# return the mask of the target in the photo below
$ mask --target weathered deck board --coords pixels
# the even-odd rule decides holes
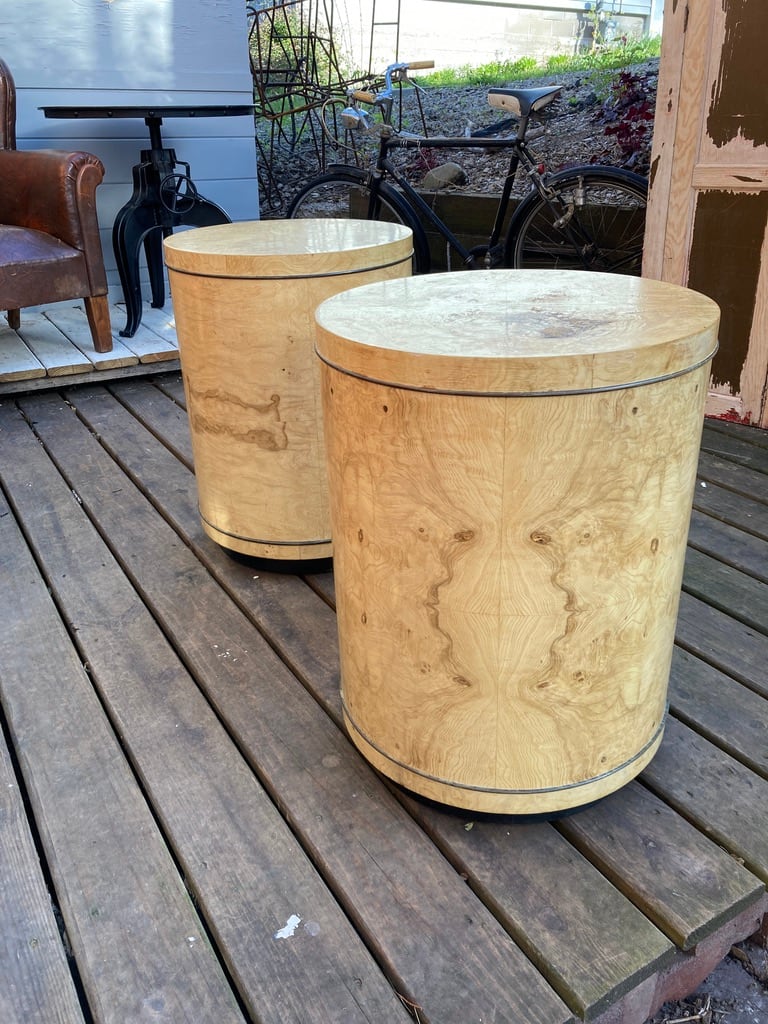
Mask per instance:
[[[700,598],[705,598],[714,607],[737,618],[747,626],[764,633],[768,628],[768,584],[736,569],[732,565],[707,555],[690,546],[686,553],[684,586],[687,593]],[[730,546],[723,545],[725,559],[729,556]],[[759,573],[765,568],[761,560]]]
[[[3,967],[3,991],[2,1004],[4,1024],[83,1024],[83,1018],[63,944],[28,822],[18,782],[4,736],[0,733],[0,819],[4,823],[0,835],[0,963]]]
[[[408,798],[405,803],[485,903],[490,906],[535,964],[551,978],[553,984],[583,1020],[592,1020],[672,959],[674,946],[620,891],[549,824],[514,824],[482,815],[476,820]],[[556,889],[552,887],[553,877],[559,879]]]
[[[200,528],[183,389],[177,374],[120,381],[48,392],[0,400],[0,482],[11,507],[0,509],[0,557],[14,576],[5,617],[12,625],[0,643],[0,695],[52,882],[52,896],[63,915],[88,1009],[95,1021],[141,1020],[129,1000],[154,997],[153,1019],[210,1021],[394,1021],[412,1016],[424,1024],[484,1022],[640,1024],[665,997],[690,991],[735,942],[757,928],[768,906],[768,687],[764,681],[768,639],[764,613],[768,454],[764,433],[720,423],[706,429],[689,551],[670,686],[671,716],[661,751],[638,780],[593,807],[552,823],[462,814],[417,799],[376,776],[347,741],[341,726],[332,574],[279,573],[226,555]],[[171,923],[153,931],[161,907],[149,882],[167,870],[174,914],[192,915],[178,934],[200,938],[175,948]],[[174,1005],[197,962],[204,950],[209,1003]],[[91,883],[115,911],[107,921],[89,919]],[[129,817],[100,795],[112,785],[129,808]],[[294,912],[300,919],[291,938],[272,938]],[[48,984],[42,975],[27,999],[34,1010]],[[22,903],[26,875],[20,864],[11,870]],[[159,960],[142,963],[142,931]],[[86,815],[89,826],[70,836],[65,825]],[[128,870],[127,892],[106,893]],[[44,642],[29,642],[31,620]],[[0,943],[2,977],[11,966]],[[47,758],[53,728],[62,736]],[[102,953],[126,944],[116,960]]]
[[[680,599],[676,638],[679,646],[699,656],[703,660],[720,669],[745,685],[764,696],[768,696],[768,680],[766,676],[765,667],[768,662],[768,637],[705,602],[683,592]]]
[[[692,515],[689,537],[689,545],[704,554],[713,554],[733,568],[746,573],[763,584],[768,583],[768,541],[764,539],[712,518],[694,509]]]
[[[635,902],[680,949],[691,949],[741,909],[748,907],[760,893],[760,883],[750,872],[734,867],[731,857],[719,846],[708,839],[636,781],[620,793],[561,822],[559,829],[591,858],[610,879]]]
[[[78,622],[64,623],[58,613],[13,517],[1,508],[4,626],[0,647],[0,689],[4,711],[20,764],[81,980],[95,1019],[116,1024],[162,1012],[167,1020],[234,1023],[242,1019],[172,857],[136,782],[67,630],[78,631]],[[49,543],[57,543],[60,519],[55,509],[43,508]],[[64,500],[72,507],[73,495],[65,493]],[[133,981],[142,977],[141,989]]]
[[[687,818],[738,858],[758,877],[768,883],[768,781],[756,775],[738,761],[673,717],[668,722],[665,738],[657,756],[643,773],[643,781]]]
[[[83,304],[76,300],[55,304],[45,309],[21,310],[21,328],[16,332],[7,326],[5,315],[0,314],[0,395],[26,391],[48,390],[61,386],[97,380],[103,381],[146,374],[150,364],[157,373],[161,370],[177,371],[179,367],[178,350],[173,312],[169,301],[164,309],[155,309],[144,303],[142,321],[133,339],[120,338],[119,330],[125,321],[124,304],[110,304],[113,340],[113,349],[106,353],[95,352]]]
[[[60,479],[44,476],[32,495],[23,489],[23,478],[44,454],[28,430],[12,440],[26,467],[18,479],[11,469],[7,477],[29,531],[32,544],[65,617],[77,627],[78,645],[100,696],[180,862],[185,880],[212,931],[226,949],[229,970],[241,979],[242,997],[257,1018],[278,1024],[287,1012],[298,1018],[306,1002],[312,1005],[312,1019],[323,1022],[396,1020],[401,1008],[355,937],[274,806],[223,731],[221,723],[147,611],[137,600],[133,589]],[[303,930],[295,943],[274,941],[273,936],[297,908],[311,908],[316,935]],[[47,544],[47,524],[54,515],[61,528],[54,546]],[[273,998],[277,978],[289,982],[278,1000]],[[69,454],[69,436],[63,431],[64,461]],[[44,436],[45,414],[38,403],[39,425]],[[195,810],[200,803],[208,809],[202,821]],[[137,529],[148,527],[145,519],[137,516]],[[156,705],[158,685],[162,686],[162,705]]]

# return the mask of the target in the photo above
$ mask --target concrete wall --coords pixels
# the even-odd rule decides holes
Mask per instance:
[[[0,0],[0,51],[13,72],[17,87],[19,148],[85,149],[97,155],[106,166],[106,176],[96,195],[110,289],[120,294],[111,241],[111,228],[116,213],[132,194],[132,166],[139,162],[140,150],[150,145],[144,120],[49,120],[38,108],[44,105],[210,104],[251,104],[252,86],[248,56],[245,5],[238,0],[216,3],[205,0],[132,0],[123,3],[100,0]],[[163,143],[175,149],[179,160],[188,161],[200,193],[222,206],[235,221],[259,216],[253,117],[235,117],[167,120],[163,126]]]

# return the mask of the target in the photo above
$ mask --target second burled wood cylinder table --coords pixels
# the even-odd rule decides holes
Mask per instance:
[[[319,365],[314,353],[314,310],[323,299],[356,286],[411,273],[412,235],[402,225],[329,219],[244,222],[201,228],[174,235],[163,242],[173,301],[191,433],[200,512],[205,531],[223,547],[240,553],[281,562],[330,557],[332,546],[319,392]]]
[[[702,294],[659,282],[596,273],[500,271],[425,276],[371,285],[323,302],[317,313],[331,501],[344,715],[351,737],[375,768],[422,795],[467,809],[518,814],[552,814],[592,802],[628,782],[651,760],[663,737],[668,680],[710,361],[716,347],[719,308]]]

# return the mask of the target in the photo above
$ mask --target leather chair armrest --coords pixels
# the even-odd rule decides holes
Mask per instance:
[[[93,283],[106,290],[102,252],[96,208],[95,192],[104,175],[104,166],[98,158],[86,152],[67,152],[56,150],[0,150],[0,223],[36,229],[51,234],[85,253],[89,268],[95,268],[98,280]]]

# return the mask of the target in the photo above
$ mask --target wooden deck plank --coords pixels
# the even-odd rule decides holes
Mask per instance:
[[[691,949],[741,910],[755,903],[765,890],[761,881],[737,863],[727,854],[638,783],[634,782],[596,805],[558,823],[559,830],[590,856],[611,881],[634,900],[653,922],[682,949]]]
[[[657,794],[742,862],[755,875],[768,883],[768,781],[758,776],[687,726],[672,717],[668,721],[663,742],[655,758],[643,772],[641,778]]]
[[[768,583],[768,541],[694,510],[691,517],[688,543],[702,553],[713,555],[733,568],[746,573],[762,583]]]
[[[768,632],[768,585],[750,575],[743,573],[722,561],[689,547],[686,553],[683,586],[686,592],[700,598],[706,597],[712,606],[738,619],[746,625],[762,633]]]
[[[4,737],[0,731],[0,975],[3,979],[1,1004],[3,1024],[85,1024],[46,884],[41,869],[20,791],[20,787]]]
[[[80,421],[51,401],[24,402],[54,457],[78,451],[68,464],[67,476],[90,514],[119,548],[119,558],[134,579],[140,580],[143,596],[218,709],[283,812],[402,995],[422,1008],[427,1020],[466,1024],[468,1005],[480,1021],[523,1017],[532,1024],[571,1021],[572,1015],[488,911],[393,798],[336,727],[265,644],[242,613],[222,606],[219,590],[177,536],[156,523],[140,495],[131,488]],[[168,450],[156,443],[156,454],[146,432],[135,438],[136,424],[105,392],[107,420],[98,419],[94,393],[88,388],[89,400],[78,410],[113,448],[143,450],[145,469],[171,457]],[[210,622],[210,608],[216,607],[216,621]]]
[[[736,422],[709,417],[705,421],[704,433],[705,437],[714,434],[738,438],[768,450],[768,431],[757,427]]]
[[[695,491],[694,500],[694,510],[709,515],[763,540],[768,540],[768,506],[763,502],[705,481],[700,481]]]
[[[671,710],[678,718],[764,778],[768,778],[768,700],[753,691],[690,653],[676,648],[673,655],[669,692]]]
[[[73,347],[86,356],[96,372],[127,366],[132,366],[138,363],[138,358],[123,345],[113,324],[112,338],[113,346],[110,352],[98,352],[94,349],[92,336],[83,306],[57,305],[46,310],[44,315],[47,320],[56,325]]]
[[[143,381],[117,382],[109,388],[110,392],[160,439],[187,468],[193,469],[193,458],[191,436],[185,406],[167,400],[171,393],[165,382],[160,379],[157,387],[149,385]],[[174,380],[174,376],[169,374],[169,383]]]
[[[754,427],[726,424],[716,420],[706,420],[701,447],[704,452],[717,457],[724,457],[742,466],[768,473],[768,446],[765,440],[765,432]]]
[[[19,381],[33,380],[47,376],[45,368],[24,343],[20,336],[4,323],[0,323],[0,382],[18,386]]]
[[[166,503],[164,511],[178,532],[187,537],[192,547],[220,584],[246,611],[253,622],[269,636],[271,643],[337,724],[342,725],[339,698],[339,669],[337,645],[328,641],[336,638],[337,626],[335,613],[325,600],[307,602],[306,585],[297,576],[268,570],[263,564],[249,569],[246,559],[240,568],[218,545],[211,542],[202,531],[193,480],[170,458],[148,463],[140,444],[133,451],[121,444],[119,455],[123,466],[135,480],[140,480],[151,499],[160,505]],[[174,451],[189,443],[189,430],[173,418],[159,417],[152,395],[155,389],[147,382],[137,382],[136,386],[125,390],[121,384],[111,384],[110,388],[122,402],[131,407],[153,433],[158,434],[163,426],[172,432],[163,436],[165,446]],[[169,374],[157,386],[165,393],[170,382],[173,393],[178,394],[179,378]],[[101,428],[109,419],[110,410],[107,404],[97,420],[90,411],[88,420]],[[77,402],[82,409],[89,396],[83,395]]]
[[[122,344],[137,357],[139,361],[147,367],[154,363],[169,359],[178,359],[179,354],[175,331],[171,332],[169,328],[170,322],[168,315],[161,310],[154,310],[145,302],[142,306],[142,318],[133,336],[129,338],[121,338]],[[124,327],[126,316],[124,307],[120,304],[110,307],[113,329],[118,331]],[[156,312],[161,314],[161,320],[155,317]],[[153,326],[157,322],[157,331]]]
[[[742,622],[707,604],[705,600],[681,593],[676,631],[676,641],[682,648],[691,652],[764,696],[768,696],[768,680],[766,676],[765,667],[768,662],[768,638]]]
[[[62,377],[70,374],[92,372],[94,363],[81,352],[53,322],[41,313],[25,311],[19,332],[21,338],[45,368],[47,376]]]
[[[265,1024],[297,1020],[320,1024],[406,1020],[407,1015],[271,802],[250,772],[218,719],[78,506],[61,500],[70,490],[58,475],[34,465],[48,459],[30,431],[19,429],[10,436],[25,469],[5,466],[4,476],[65,617],[77,625],[79,646],[104,703],[181,864],[185,879],[213,934],[226,950],[228,965],[254,1018]],[[295,912],[306,922],[289,941],[276,941],[273,937]],[[30,470],[42,481],[31,496],[24,486]],[[47,543],[48,522],[57,521],[57,545]],[[208,809],[203,821],[195,811],[200,805]]]
[[[122,339],[119,334],[126,317],[124,306],[111,303],[110,308],[113,339],[113,350],[103,354],[95,351],[83,304],[77,299],[22,311],[20,332],[13,331],[3,323],[0,327],[0,395],[52,389],[62,384],[64,377],[68,386],[96,380],[103,381],[179,370],[179,357],[173,312],[169,302],[165,309],[155,310],[146,302],[142,311],[142,324],[133,339]],[[39,360],[22,339],[26,336],[41,356]]]
[[[764,505],[768,502],[768,477],[765,473],[702,451],[699,460],[699,475],[701,479],[698,485],[696,493],[708,489],[701,484],[715,484],[747,498],[758,501]]]
[[[142,307],[142,324],[151,330],[153,334],[163,339],[174,347],[178,348],[174,311],[169,297],[164,306],[157,309],[150,304],[145,302]],[[121,302],[116,305],[120,315],[124,320],[126,316],[125,305]]]
[[[499,918],[540,970],[549,972],[558,991],[586,1022],[593,1020],[609,1006],[671,961],[675,946],[585,858],[549,824],[512,824],[507,820],[456,812],[404,795],[406,805],[472,887]]]
[[[197,914],[94,691],[14,519],[4,502],[0,514],[0,554],[4,583],[4,627],[0,642],[0,694],[40,832],[57,896],[94,1020],[108,1024],[145,1019],[152,1012],[159,1021],[220,1024],[242,1020]],[[55,541],[56,517],[49,519],[50,539]],[[43,642],[30,643],[30,624]],[[11,452],[3,447],[5,466]]]
[[[177,374],[170,374],[156,382],[156,386],[170,397],[172,397],[180,406],[186,410],[186,397],[184,389],[182,373]]]

